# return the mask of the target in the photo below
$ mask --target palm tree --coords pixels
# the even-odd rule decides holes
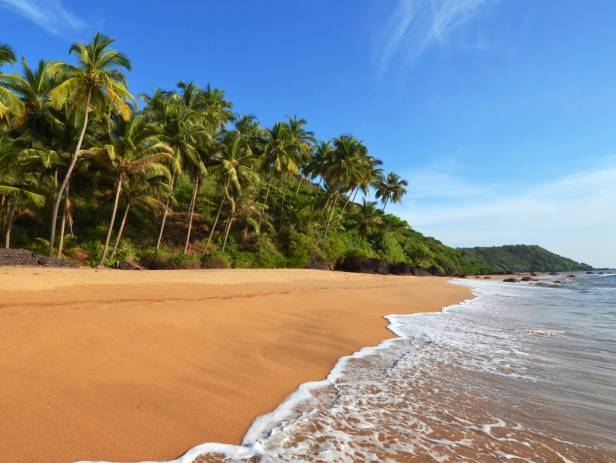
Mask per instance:
[[[209,234],[208,239],[202,252],[202,256],[206,253],[218,223],[225,202],[229,202],[231,211],[230,218],[234,214],[236,206],[233,192],[240,195],[243,184],[253,185],[257,185],[260,177],[254,169],[255,161],[254,154],[250,145],[249,141],[238,132],[234,131],[227,134],[226,138],[223,143],[223,149],[219,159],[219,169],[224,180],[223,193],[216,217]],[[229,221],[225,230],[225,236],[224,245],[228,236],[230,226]]]
[[[8,249],[10,246],[10,240],[12,227],[16,213],[21,205],[26,202],[30,202],[38,207],[42,207],[45,202],[45,197],[34,191],[37,187],[38,183],[35,175],[20,165],[21,157],[20,150],[12,143],[7,139],[0,139],[0,227],[4,232],[4,247]]]
[[[356,206],[355,210],[353,211],[352,218],[355,227],[358,231],[361,237],[364,238],[374,229],[382,224],[382,217],[383,213],[376,207],[376,202],[363,200],[362,204]]]
[[[96,110],[102,111],[107,108],[116,111],[126,120],[130,117],[131,109],[127,101],[134,101],[133,97],[127,89],[126,78],[119,68],[131,69],[131,64],[125,55],[108,47],[113,43],[112,39],[97,33],[90,44],[76,43],[70,47],[69,52],[77,57],[78,65],[73,65],[65,63],[54,63],[50,68],[50,72],[63,81],[50,91],[49,95],[52,105],[58,108],[68,105],[75,107],[83,116],[80,133],[69,165],[52,208],[51,228],[49,244],[49,255],[53,255],[57,217],[62,196],[67,186],[80,153],[85,134],[88,126],[90,112]]]
[[[354,137],[347,135],[342,135],[333,141],[334,150],[333,153],[333,158],[329,164],[325,173],[326,180],[330,188],[332,201],[323,237],[327,236],[336,204],[341,194],[348,193],[355,189],[360,181],[363,164],[365,164],[365,159],[368,155],[366,146]],[[343,209],[344,209],[352,197],[349,195]]]
[[[96,156],[104,155],[108,160],[107,167],[114,178],[114,201],[110,220],[101,258],[98,265],[102,266],[106,261],[110,241],[113,230],[122,188],[131,184],[136,176],[148,173],[167,176],[170,180],[171,175],[167,166],[162,163],[173,161],[171,148],[160,140],[159,135],[155,127],[147,122],[143,116],[139,115],[133,117],[126,121],[122,119],[117,120],[112,134],[114,138],[113,143],[102,148],[93,148],[85,152],[85,154]]]
[[[135,176],[132,181],[127,183],[124,189],[125,206],[124,211],[116,237],[112,251],[110,255],[110,260],[113,260],[120,244],[131,207],[136,204],[141,204],[149,208],[162,209],[166,208],[168,203],[166,200],[170,197],[171,191],[168,175],[159,175],[158,173],[144,172]]]
[[[16,76],[12,75],[4,74],[0,72],[0,120],[7,119],[10,114],[17,114],[21,112],[23,105],[20,99],[10,90],[9,85]],[[5,64],[11,64],[15,62],[15,55],[12,49],[7,45],[0,43],[0,69]]]
[[[388,202],[397,203],[401,201],[407,191],[405,186],[408,186],[408,182],[402,179],[396,174],[392,172],[388,174],[386,178],[379,181],[376,185],[376,198],[381,200],[383,204],[383,213],[388,203]]]

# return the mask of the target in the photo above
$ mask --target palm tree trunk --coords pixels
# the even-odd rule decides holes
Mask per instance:
[[[303,178],[302,174],[300,172],[298,182],[295,193],[295,196],[297,196],[299,192],[299,190],[301,186]]]
[[[383,213],[385,213],[385,211],[389,198],[385,198],[385,199],[383,207]]]
[[[15,212],[17,208],[19,200],[16,198],[8,214],[5,236],[5,249],[10,249],[10,240],[12,227],[14,218]]]
[[[51,230],[49,244],[49,257],[52,257],[54,248],[57,219],[59,208],[63,193],[67,186],[78,158],[88,124],[90,105],[92,93],[92,89],[89,89],[87,95],[83,125],[79,136],[78,141],[69,166],[57,195],[55,199],[52,211]]]
[[[228,238],[228,237],[233,220],[234,220],[233,215],[231,215],[228,220],[227,225],[225,231],[225,235],[222,248],[222,252],[224,252]]]
[[[66,220],[67,220],[67,201],[65,198],[65,205],[63,211],[61,223],[60,228],[60,232],[58,248],[57,256],[58,258],[62,257],[64,240]]]
[[[281,207],[281,212],[279,226],[279,231],[282,227],[284,218],[285,206],[285,199],[288,182],[288,173],[285,173],[284,181],[282,198]]]
[[[170,199],[167,199],[166,206],[164,211],[160,229],[157,241],[156,250],[159,251],[161,243],[166,221],[170,208]],[[175,191],[175,184],[177,176],[177,173],[174,172],[172,181],[171,190],[174,194]]]
[[[264,213],[265,213],[265,209],[267,208],[267,203],[269,196],[271,186],[273,178],[273,174],[270,174],[264,202],[264,205],[260,213],[259,218],[258,227],[259,231],[260,231]]]
[[[338,199],[339,194],[340,193],[336,192],[333,203],[331,207],[331,208],[326,226],[323,237],[323,239],[326,238],[328,232],[335,207]]]
[[[318,222],[320,222],[325,212],[326,211],[330,201],[332,200],[335,194],[336,193],[331,193],[327,198],[325,203],[322,208],[320,213],[319,216]]]
[[[200,176],[198,173],[195,178],[192,195],[191,202],[189,208],[189,221],[186,239],[183,253],[186,254],[189,246],[192,227],[196,200],[197,194],[199,187]]]
[[[313,212],[316,205],[316,202],[321,191],[322,177],[319,177],[319,181],[317,189],[315,193],[311,209],[311,212]]]
[[[225,195],[224,193],[219,207],[217,213],[216,217],[209,234],[208,239],[204,248],[202,252],[201,256],[204,256],[208,248],[212,238],[220,216],[222,209],[226,199],[226,192],[228,188],[230,180],[230,176],[228,174],[225,189]]]
[[[345,203],[337,220],[337,224],[339,224],[347,207],[350,202],[354,202],[356,194],[357,194],[357,187],[355,187],[352,192],[347,199]]]
[[[117,212],[120,195],[121,191],[121,187],[123,178],[119,177],[116,182],[115,196],[114,201],[112,212],[105,243],[103,249],[103,251],[98,267],[102,267],[107,258],[108,249],[110,240],[114,225],[115,219]]]
[[[127,203],[121,222],[120,227],[117,234],[113,249],[111,254],[110,259],[113,259],[115,257],[119,244],[120,243],[125,226],[130,207],[130,203]]]

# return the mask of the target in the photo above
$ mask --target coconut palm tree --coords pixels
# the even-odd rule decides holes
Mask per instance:
[[[131,70],[131,63],[126,56],[120,52],[109,48],[114,40],[97,33],[89,44],[79,42],[72,45],[68,53],[75,55],[78,63],[74,65],[59,62],[53,63],[50,67],[50,71],[54,77],[60,79],[61,83],[52,89],[49,93],[50,102],[57,109],[68,105],[74,107],[83,117],[80,131],[71,160],[52,208],[51,227],[49,245],[49,256],[53,254],[58,211],[63,194],[68,184],[81,150],[82,145],[88,126],[90,112],[99,110],[108,114],[112,111],[119,113],[125,120],[130,117],[131,109],[129,102],[134,102],[134,98],[127,89],[126,79],[120,68]]]
[[[131,182],[127,182],[123,192],[125,203],[124,211],[116,237],[112,251],[110,255],[110,260],[113,260],[115,256],[123,235],[129,212],[132,206],[139,204],[152,209],[163,209],[167,207],[168,199],[171,195],[171,187],[169,181],[169,175],[160,175],[155,172],[146,171],[135,176]]]
[[[396,203],[400,202],[406,193],[406,186],[408,186],[408,182],[406,180],[402,179],[396,174],[392,172],[388,174],[385,178],[379,181],[376,185],[376,198],[381,200],[383,204],[383,213],[388,203],[389,202]]]
[[[22,111],[23,104],[17,95],[12,92],[9,85],[16,76],[12,74],[4,74],[0,72],[0,121],[4,120],[8,120],[9,115],[14,114],[18,114]],[[11,64],[15,62],[15,55],[12,49],[8,45],[0,43],[0,70],[4,64]]]
[[[358,231],[361,237],[364,238],[368,236],[372,231],[382,224],[382,218],[383,214],[376,206],[377,203],[372,201],[367,201],[364,197],[362,204],[356,206],[351,217],[355,227]]]
[[[170,181],[171,175],[165,163],[169,163],[173,160],[172,149],[166,144],[160,141],[160,137],[156,127],[148,123],[142,115],[132,117],[126,121],[120,118],[116,120],[113,134],[113,144],[108,144],[101,148],[96,147],[83,153],[87,155],[100,158],[106,158],[105,165],[114,178],[114,198],[111,216],[101,258],[98,265],[102,266],[106,261],[110,241],[113,230],[122,189],[133,182],[136,176],[143,175],[147,173],[166,176]]]
[[[218,223],[221,213],[226,202],[229,203],[231,217],[233,215],[236,206],[234,196],[239,195],[242,191],[242,186],[245,184],[254,186],[258,184],[260,178],[255,169],[256,160],[249,141],[238,132],[234,131],[227,134],[223,143],[222,150],[218,159],[220,175],[224,182],[222,196],[215,220],[210,230],[207,241],[201,255],[206,253]],[[227,238],[230,227],[229,223],[225,230],[225,235]]]

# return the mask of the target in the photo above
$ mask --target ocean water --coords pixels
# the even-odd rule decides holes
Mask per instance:
[[[577,273],[574,279],[562,275],[550,278],[564,283],[506,283],[484,280],[460,280],[454,283],[470,286],[477,297],[439,313],[389,316],[390,328],[398,337],[340,360],[325,381],[304,384],[271,414],[257,418],[246,434],[242,446],[207,444],[194,448],[176,462],[181,463],[203,463],[216,461],[295,462],[506,462],[616,462],[616,274],[590,275]]]

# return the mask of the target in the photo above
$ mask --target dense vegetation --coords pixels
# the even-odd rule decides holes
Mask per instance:
[[[401,201],[406,192],[407,182],[394,173],[383,173],[381,161],[371,156],[367,147],[354,136],[342,135],[330,141],[318,141],[303,119],[293,117],[265,129],[253,116],[236,114],[221,90],[181,81],[174,90],[160,90],[139,97],[141,105],[129,91],[124,71],[132,69],[128,58],[111,47],[113,40],[97,34],[90,43],[76,43],[69,49],[74,63],[40,61],[34,68],[23,59],[21,74],[0,73],[0,226],[6,247],[15,246],[92,265],[108,265],[118,262],[138,262],[151,268],[234,267],[303,267],[311,265],[334,265],[349,256],[375,257],[394,263],[406,263],[437,274],[472,273],[488,270],[485,266],[411,229],[407,223],[385,212],[387,205]],[[15,54],[10,47],[0,44],[0,65],[15,62]],[[370,190],[383,205],[366,199]]]
[[[472,259],[475,259],[483,262],[497,271],[505,273],[512,272],[545,272],[591,270],[591,266],[571,260],[553,253],[537,245],[504,245],[506,246],[488,247],[460,248],[459,250],[465,255]]]

